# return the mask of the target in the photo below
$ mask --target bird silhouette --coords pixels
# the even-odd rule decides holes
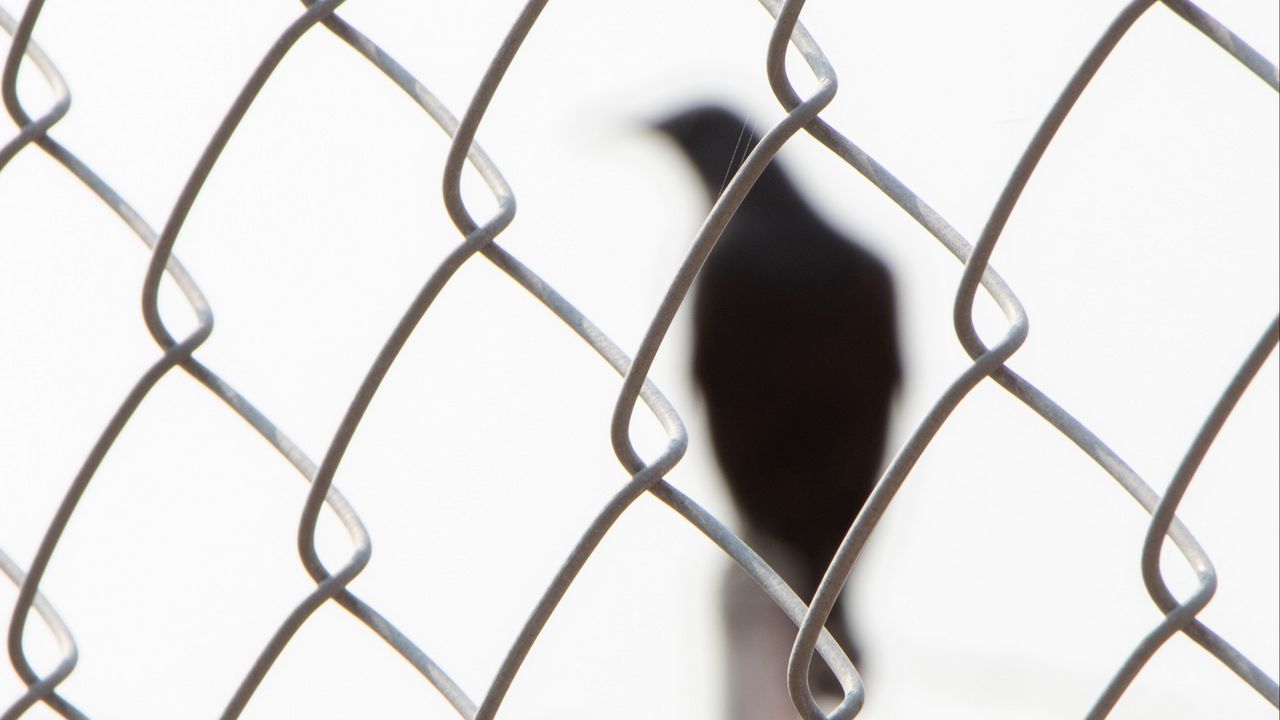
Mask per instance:
[[[712,250],[695,285],[693,303],[693,376],[705,399],[713,449],[736,507],[747,528],[746,537],[806,602],[812,597],[839,544],[877,481],[883,454],[891,400],[900,379],[893,282],[887,267],[874,255],[824,221],[801,196],[775,160],[758,179]],[[655,124],[688,158],[713,201],[759,139],[747,122],[725,108],[706,106],[688,110]],[[859,652],[844,609],[846,591],[826,625],[855,663]],[[816,661],[813,680],[817,689],[840,694],[833,675]],[[752,627],[730,627],[730,633],[751,633]],[[784,642],[789,647],[795,631],[791,627]]]

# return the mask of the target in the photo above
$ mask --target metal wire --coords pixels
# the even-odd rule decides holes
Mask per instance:
[[[19,131],[0,148],[0,172],[17,153],[37,146],[100,197],[150,249],[151,258],[143,284],[143,317],[162,353],[135,383],[80,466],[26,570],[0,551],[0,569],[20,588],[8,628],[7,657],[28,689],[6,707],[0,720],[13,720],[40,703],[67,718],[90,717],[57,691],[77,662],[76,642],[39,587],[65,529],[104,457],[143,399],[175,367],[195,378],[247,422],[311,484],[296,536],[300,560],[316,586],[281,623],[226,704],[222,718],[238,717],[284,648],[317,608],[334,601],[392,647],[466,719],[493,718],[545,624],[595,548],[636,498],[652,492],[740,565],[799,628],[786,676],[794,704],[805,720],[846,720],[860,713],[865,691],[857,669],[822,627],[870,535],[938,429],[975,386],[989,377],[1074,442],[1152,515],[1141,556],[1144,582],[1164,620],[1140,641],[1100,694],[1088,718],[1104,718],[1164,641],[1183,632],[1275,706],[1280,707],[1278,683],[1196,617],[1216,589],[1217,576],[1205,552],[1174,513],[1219,428],[1279,340],[1278,319],[1270,323],[1209,416],[1162,497],[1092,431],[1005,364],[1027,337],[1028,317],[1014,292],[988,263],[1003,228],[1046,149],[1094,74],[1155,0],[1134,1],[1122,10],[1076,71],[1025,150],[977,241],[971,243],[915,193],[818,115],[837,93],[835,70],[798,19],[803,1],[760,0],[775,20],[767,57],[768,81],[788,116],[765,134],[714,204],[631,358],[589,318],[495,241],[516,215],[515,197],[496,165],[474,141],[491,99],[547,1],[533,0],[518,15],[459,120],[413,75],[368,37],[333,13],[342,0],[311,0],[263,56],[206,146],[159,233],[101,177],[49,134],[70,107],[69,91],[57,68],[30,38],[45,2],[31,0],[17,21],[0,8],[0,24],[12,38],[0,85],[6,109]],[[663,479],[684,455],[688,440],[680,415],[648,377],[656,354],[701,265],[763,168],[789,137],[803,129],[878,187],[965,265],[954,304],[954,330],[972,362],[940,396],[890,463],[865,508],[852,525],[809,606],[753,550],[716,518]],[[347,588],[371,559],[370,537],[357,514],[332,483],[345,451],[387,372],[428,308],[460,267],[479,253],[537,298],[624,378],[613,412],[611,438],[617,459],[631,476],[586,528],[516,636],[492,683],[478,704],[398,626]],[[462,240],[426,280],[370,367],[318,465],[279,428],[193,354],[213,331],[213,310],[174,253],[185,220],[217,160],[264,84],[296,42],[320,23],[390,79],[452,138],[443,174],[443,202]],[[1278,68],[1190,1],[1164,0],[1166,5],[1274,89],[1280,89]],[[318,515],[325,506],[341,521],[351,539],[351,555],[340,568],[326,568],[315,548]],[[180,339],[167,328],[157,305],[159,283],[165,274],[177,285],[197,319],[195,330]],[[1199,587],[1187,601],[1177,601],[1166,585],[1158,560],[1164,539],[1172,540],[1198,578]],[[61,649],[62,659],[50,673],[40,676],[29,662],[24,637],[33,608]],[[630,419],[641,401],[667,434],[666,450],[652,462],[643,461],[632,445]],[[999,305],[1009,325],[994,347],[984,346],[973,325],[973,307],[979,286]],[[36,119],[28,115],[16,88],[22,63],[33,63],[57,99]],[[847,695],[830,714],[819,708],[807,683],[814,652],[837,676]],[[461,195],[463,163],[473,166],[498,204],[488,219],[476,220]],[[800,97],[783,67],[788,44],[800,53],[819,84],[812,95]]]

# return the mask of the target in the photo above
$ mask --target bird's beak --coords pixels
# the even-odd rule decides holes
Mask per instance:
[[[645,123],[644,127],[651,133],[658,133],[666,136],[670,136],[672,132],[669,119],[661,120],[650,120]]]
[[[636,130],[652,137],[655,136],[665,139],[670,139],[674,137],[674,129],[671,125],[669,119],[649,119],[639,121],[636,125]]]

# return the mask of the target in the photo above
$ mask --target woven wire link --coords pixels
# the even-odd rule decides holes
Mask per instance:
[[[0,568],[19,589],[7,635],[7,656],[28,690],[5,706],[0,720],[13,720],[40,703],[67,718],[90,717],[57,690],[77,664],[77,644],[39,587],[64,531],[101,462],[142,401],[165,375],[177,369],[193,377],[248,423],[311,484],[297,533],[298,555],[315,587],[280,624],[225,706],[222,718],[238,718],[284,648],[318,608],[332,600],[393,648],[465,718],[493,718],[546,623],[598,544],[637,497],[650,492],[689,522],[742,567],[799,628],[786,675],[794,705],[805,720],[846,720],[861,711],[865,690],[857,670],[823,627],[865,543],[934,435],[971,390],[988,377],[1070,439],[1152,516],[1140,555],[1145,586],[1165,618],[1139,642],[1100,694],[1087,717],[1104,718],[1165,641],[1183,632],[1273,705],[1280,707],[1278,683],[1196,617],[1213,595],[1218,578],[1206,553],[1175,514],[1200,462],[1247,386],[1280,341],[1280,317],[1270,322],[1203,424],[1163,496],[1159,494],[1089,428],[1005,364],[1026,338],[1029,318],[1011,288],[988,263],[1007,221],[1043,154],[1093,75],[1155,0],[1133,1],[1122,10],[1081,64],[1027,146],[979,237],[972,243],[874,159],[819,116],[836,92],[835,70],[798,19],[803,1],[760,0],[775,21],[767,56],[768,81],[787,116],[767,132],[715,203],[657,308],[637,351],[631,357],[576,307],[496,241],[515,216],[515,196],[497,167],[474,140],[490,102],[547,1],[530,1],[515,19],[460,119],[374,41],[333,13],[343,0],[310,1],[264,55],[217,128],[158,232],[121,195],[50,133],[69,108],[69,88],[48,56],[30,39],[45,3],[31,0],[18,20],[0,8],[0,24],[12,38],[0,90],[18,132],[0,148],[0,172],[16,154],[36,145],[98,196],[151,250],[143,288],[143,319],[161,353],[128,392],[74,477],[32,558],[24,568],[0,550]],[[704,260],[765,165],[791,136],[806,131],[885,193],[965,265],[954,303],[954,328],[972,362],[939,397],[893,459],[838,550],[811,604],[806,604],[757,553],[711,514],[664,479],[688,448],[681,416],[647,376],[662,342]],[[385,376],[431,304],[461,266],[480,254],[538,299],[624,378],[613,412],[611,439],[617,459],[631,477],[589,524],[533,609],[483,697],[472,698],[413,639],[347,587],[371,558],[370,537],[359,517],[332,482],[349,444]],[[429,276],[380,350],[318,463],[194,353],[212,332],[212,308],[174,253],[186,217],[226,145],[269,77],[299,39],[319,23],[389,78],[452,139],[444,168],[443,201],[461,240]],[[1166,0],[1161,4],[1187,21],[1272,88],[1280,91],[1278,68],[1192,2]],[[351,556],[339,567],[326,567],[316,549],[316,523],[325,508],[341,521],[351,540]],[[198,321],[192,333],[177,338],[159,315],[158,286],[165,275],[179,288]],[[632,445],[630,418],[640,401],[666,432],[666,449],[650,463],[643,460]],[[62,651],[57,666],[41,676],[28,659],[24,638],[33,608]],[[1166,538],[1179,550],[1198,580],[1198,590],[1180,602],[1167,587],[1158,559]],[[1003,339],[990,348],[978,338],[972,311],[979,286],[999,305],[1008,323]],[[831,713],[821,710],[807,684],[814,653],[837,675],[847,695]],[[16,92],[21,64],[30,63],[42,74],[56,101],[33,118]],[[466,163],[480,175],[498,205],[492,217],[475,218],[462,197],[461,176]],[[817,81],[817,90],[803,98],[794,88],[783,64],[788,44],[800,53]]]

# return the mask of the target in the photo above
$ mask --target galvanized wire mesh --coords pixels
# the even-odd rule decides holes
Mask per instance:
[[[1225,389],[1162,496],[1088,427],[1005,364],[1025,340],[1029,320],[1013,290],[988,263],[996,244],[1040,158],[1091,79],[1136,21],[1146,12],[1175,12],[1272,88],[1280,90],[1277,67],[1192,3],[1176,0],[1132,2],[1118,15],[1072,77],[1025,150],[978,239],[972,243],[892,174],[819,116],[836,92],[835,70],[798,20],[803,1],[761,0],[775,21],[767,58],[769,84],[788,116],[770,129],[716,202],[658,307],[638,349],[630,356],[574,305],[496,241],[515,216],[515,196],[500,171],[474,140],[495,92],[547,2],[530,1],[515,20],[460,118],[374,41],[333,13],[342,0],[313,1],[283,32],[257,66],[209,142],[159,231],[78,156],[55,140],[53,129],[69,110],[69,88],[50,58],[30,39],[45,3],[31,0],[18,20],[0,10],[0,23],[12,37],[2,82],[4,104],[18,131],[0,150],[0,171],[18,153],[39,148],[105,202],[152,251],[143,286],[143,320],[162,353],[137,381],[106,426],[69,486],[34,556],[22,565],[0,551],[0,568],[20,588],[8,628],[7,657],[27,688],[0,716],[10,720],[41,704],[70,719],[91,716],[58,690],[77,665],[76,640],[39,588],[61,537],[104,458],[148,393],[170,372],[179,369],[198,381],[248,423],[311,483],[297,534],[298,556],[316,586],[281,623],[226,705],[222,717],[239,717],[284,648],[319,607],[335,602],[393,648],[465,718],[493,718],[546,623],[596,547],[637,498],[651,492],[739,564],[799,628],[787,676],[795,708],[808,720],[854,718],[864,705],[864,687],[857,670],[822,627],[867,540],[934,435],[972,389],[988,377],[1072,441],[1133,497],[1152,518],[1140,553],[1145,588],[1165,618],[1146,635],[1100,693],[1087,717],[1105,717],[1165,641],[1182,632],[1273,705],[1280,707],[1280,685],[1197,617],[1215,592],[1217,577],[1209,557],[1174,514],[1205,454],[1239,398],[1280,340],[1280,318],[1272,320]],[[811,603],[797,596],[759,556],[723,523],[664,479],[685,453],[688,438],[678,412],[648,377],[659,348],[703,261],[764,166],[788,139],[803,129],[889,196],[965,266],[954,304],[954,328],[972,363],[939,398],[894,456],[867,505],[855,520]],[[483,697],[471,697],[427,652],[348,586],[371,560],[370,537],[358,515],[332,483],[344,454],[388,371],[430,306],[458,269],[480,254],[545,305],[624,378],[610,426],[615,456],[631,477],[591,522],[534,608]],[[213,311],[174,251],[189,212],[220,155],[267,80],[298,40],[320,23],[398,85],[452,140],[444,169],[443,203],[462,240],[428,278],[379,352],[319,463],[306,455],[280,427],[194,355],[212,331]],[[350,558],[338,568],[324,565],[316,548],[317,522],[325,507],[345,525],[352,547]],[[630,420],[638,402],[643,404],[667,433],[666,451],[647,463],[633,447]],[[1171,540],[1198,578],[1199,588],[1186,599],[1175,598],[1163,577],[1158,555],[1166,539]],[[195,331],[180,337],[162,319],[157,298],[165,275],[178,286],[198,321]],[[1009,324],[1002,340],[989,348],[974,328],[973,307],[979,286],[998,304]],[[35,670],[25,641],[33,609],[63,652],[59,664],[44,673]],[[836,673],[847,695],[831,713],[820,708],[807,684],[814,653]],[[18,94],[18,73],[25,62],[39,70],[57,100],[34,118]],[[468,162],[482,177],[499,208],[491,217],[477,219],[462,198],[461,176]],[[818,82],[816,91],[804,98],[794,89],[783,65],[788,44],[800,52]]]

